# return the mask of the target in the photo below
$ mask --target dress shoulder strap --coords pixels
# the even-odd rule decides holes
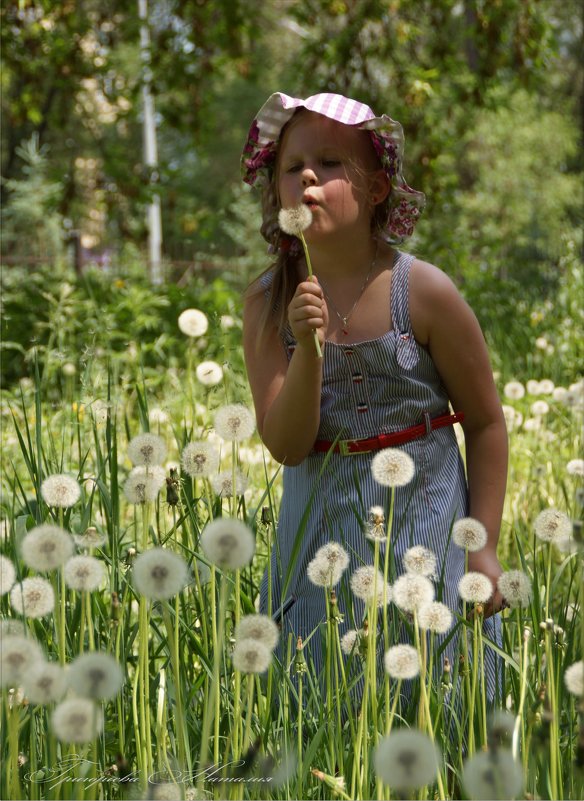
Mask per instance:
[[[413,368],[420,359],[411,324],[409,309],[409,278],[411,266],[414,260],[414,256],[398,251],[394,263],[391,290],[391,311],[393,327],[396,333],[396,353],[398,364],[404,369],[408,370]]]

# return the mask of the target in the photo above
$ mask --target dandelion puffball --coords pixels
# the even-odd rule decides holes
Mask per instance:
[[[209,477],[212,488],[215,493],[223,498],[229,498],[233,496],[233,474],[230,469]],[[239,470],[235,470],[235,495],[242,495],[246,490],[248,483],[248,479]]]
[[[574,459],[567,462],[566,469],[569,475],[573,475],[581,477],[584,477],[584,459]]]
[[[71,477],[63,474],[56,474],[47,477],[41,484],[41,495],[43,499],[48,506],[60,508],[68,508],[73,506],[81,497],[81,488],[77,481]]]
[[[488,752],[479,752],[466,761],[463,769],[462,782],[468,796],[479,801],[483,799],[495,801],[502,799],[512,799],[521,794],[523,785],[523,773],[521,763],[514,760],[511,752],[502,748]]]
[[[143,552],[136,558],[133,568],[133,583],[138,592],[150,599],[159,600],[171,598],[181,591],[188,582],[188,565],[181,556],[167,549],[158,547]]]
[[[219,364],[213,361],[207,360],[197,365],[195,373],[199,382],[205,386],[215,386],[221,382],[223,378],[223,369]]]
[[[525,393],[525,388],[520,382],[516,381],[510,381],[505,385],[504,390],[504,395],[511,400],[518,400],[524,397]]]
[[[435,781],[441,756],[437,747],[428,736],[418,730],[412,729],[400,729],[381,739],[374,753],[374,766],[376,775],[386,784],[398,790],[409,791],[431,784]]]
[[[472,603],[486,603],[491,597],[493,593],[493,586],[490,579],[482,573],[474,571],[469,571],[459,580],[458,591],[460,596],[464,601]]]
[[[354,595],[362,600],[366,603],[372,604],[376,602],[377,606],[381,607],[389,603],[392,598],[392,590],[389,584],[384,581],[384,576],[380,571],[369,565],[358,567],[351,576],[350,581],[350,586]],[[375,592],[378,594],[375,599]]]
[[[128,447],[128,456],[134,465],[147,466],[160,465],[165,460],[167,451],[165,442],[161,437],[148,433],[138,435],[130,440]]]
[[[402,611],[413,613],[418,610],[423,606],[430,603],[434,600],[434,588],[432,582],[426,577],[418,574],[410,573],[406,573],[398,578],[393,585],[393,601]]]
[[[418,625],[420,629],[430,631],[439,634],[443,634],[449,631],[452,625],[453,617],[451,610],[443,603],[438,601],[434,601],[420,607],[418,611]]]
[[[10,593],[10,602],[13,609],[18,613],[25,617],[34,618],[40,618],[49,614],[53,611],[55,603],[54,591],[50,582],[45,579],[38,577],[27,577],[22,582],[14,585]]]
[[[414,476],[415,470],[414,462],[406,452],[393,448],[387,448],[378,452],[373,459],[371,463],[371,470],[374,480],[382,486],[391,487],[403,486],[409,483]]]
[[[91,700],[84,698],[72,698],[62,702],[55,708],[51,717],[51,727],[54,734],[60,741],[74,743],[88,743],[98,736],[103,724],[103,718],[102,711]]]
[[[201,310],[191,308],[183,311],[178,318],[178,326],[182,333],[192,338],[199,337],[206,333],[208,326],[208,320],[206,315]]]
[[[218,450],[209,443],[204,441],[194,441],[187,444],[183,450],[181,456],[181,463],[184,471],[193,478],[209,476],[217,471],[219,466],[220,458]]]
[[[67,586],[77,591],[81,591],[92,592],[100,588],[104,583],[106,579],[106,573],[105,564],[100,560],[92,556],[80,555],[71,557],[65,564],[64,569],[64,579]]]
[[[513,570],[502,573],[497,582],[497,586],[500,593],[512,609],[521,606],[526,606],[530,603],[532,592],[531,582],[528,576],[520,570]]]
[[[252,639],[262,643],[272,651],[276,646],[279,638],[279,630],[277,625],[270,617],[263,614],[251,614],[241,618],[234,631],[234,637],[236,641],[247,639]]]
[[[204,554],[210,562],[217,565],[222,569],[228,569],[235,570],[243,567],[251,562],[255,549],[255,541],[252,531],[241,521],[228,518],[219,518],[207,524],[201,535],[201,544]]]
[[[453,524],[452,533],[452,540],[458,547],[463,548],[471,552],[475,552],[480,550],[485,547],[488,537],[485,526],[479,521],[470,517],[466,517],[458,520]]]
[[[313,557],[307,566],[307,576],[310,582],[316,586],[323,587],[334,587],[341,580],[344,570],[340,564],[328,561],[323,555]]]
[[[433,577],[436,573],[437,558],[433,551],[423,546],[419,545],[410,548],[404,553],[403,560],[404,567],[408,573],[413,573]]]
[[[0,646],[0,687],[10,687],[20,684],[26,671],[35,665],[44,661],[43,653],[39,644],[30,635],[18,634],[3,634]]]
[[[555,509],[545,509],[536,518],[534,522],[534,531],[536,536],[543,541],[552,542],[572,536],[572,524],[570,518],[564,513]]]
[[[584,660],[580,660],[567,668],[564,673],[564,682],[567,689],[573,695],[580,697],[584,696]]]
[[[0,596],[9,592],[16,580],[16,571],[14,565],[10,559],[4,555],[0,555]]]
[[[240,441],[249,438],[253,433],[255,429],[255,420],[254,416],[248,408],[241,404],[230,404],[220,408],[215,415],[214,422],[214,427],[217,434],[225,440],[230,441]]]
[[[234,669],[244,673],[262,673],[266,671],[270,665],[272,657],[271,651],[268,646],[261,641],[249,638],[236,640],[232,656]]]
[[[26,565],[40,572],[54,570],[66,562],[74,552],[74,543],[71,535],[60,527],[48,524],[44,524],[31,529],[25,536],[21,543],[21,556]]]
[[[68,686],[67,675],[61,665],[55,662],[46,662],[42,661],[36,663],[26,670],[22,678],[22,684],[26,698],[30,703],[44,705],[60,700],[64,696]]]
[[[412,646],[405,644],[401,644],[390,647],[384,655],[384,663],[385,669],[389,676],[396,679],[412,679],[419,675],[420,669],[420,662],[417,650]]]
[[[123,685],[124,675],[121,667],[114,657],[110,654],[102,652],[88,652],[79,656],[71,663],[68,674],[70,686],[78,696],[98,700],[107,700],[113,698],[119,691]]]
[[[352,650],[358,651],[360,645],[362,640],[365,636],[363,630],[355,630],[353,629],[346,632],[340,640],[340,646],[343,653],[349,655],[354,651]]]
[[[298,236],[312,224],[312,213],[309,207],[305,203],[298,206],[279,210],[278,219],[279,226],[284,233],[291,235]]]
[[[164,468],[158,465],[148,468],[141,466],[134,467],[125,482],[123,488],[124,494],[129,502],[136,505],[156,501],[159,493],[165,482],[166,475]]]

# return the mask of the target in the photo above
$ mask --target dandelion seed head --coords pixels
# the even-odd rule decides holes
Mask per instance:
[[[41,485],[41,495],[43,499],[48,506],[60,508],[70,508],[78,502],[81,496],[81,489],[79,484],[76,480],[69,476],[64,474],[54,474],[46,478]]]
[[[37,577],[29,577],[14,585],[10,592],[10,602],[12,607],[17,613],[30,618],[40,618],[49,614],[53,611],[55,602],[54,592],[51,583],[43,578]]]
[[[549,395],[553,395],[554,389],[555,391],[555,386],[554,382],[549,379],[544,379],[539,382],[539,390],[540,394]]]
[[[201,536],[201,545],[206,558],[212,563],[223,569],[237,570],[251,563],[255,550],[255,540],[251,530],[240,520],[226,518],[219,518],[207,524]]]
[[[374,480],[380,485],[388,487],[394,487],[407,485],[414,478],[415,468],[414,463],[410,456],[404,451],[393,448],[387,448],[378,452],[373,459],[371,463],[371,469]]]
[[[51,719],[51,727],[55,736],[62,742],[83,743],[89,742],[97,737],[103,725],[103,717],[101,709],[96,706],[93,701],[85,698],[72,698],[61,702],[54,710]]]
[[[98,399],[91,403],[89,408],[94,420],[96,424],[101,425],[105,424],[107,421],[108,411],[110,407],[108,403]]]
[[[0,640],[4,637],[13,635],[26,636],[26,627],[23,621],[13,618],[2,618],[0,621]]]
[[[217,363],[211,360],[207,360],[198,364],[195,371],[198,381],[205,386],[216,386],[223,380],[223,368]]]
[[[231,470],[227,470],[210,477],[210,483],[215,494],[224,498],[229,498],[233,496],[233,475]],[[248,479],[238,470],[236,470],[235,477],[235,491],[236,495],[243,495],[248,485]]]
[[[370,508],[368,515],[368,519],[364,527],[364,535],[369,539],[373,541],[377,540],[381,541],[385,541],[387,537],[387,534],[385,522],[385,515],[383,507],[379,506],[374,506]]]
[[[181,459],[183,470],[190,476],[195,478],[209,476],[217,471],[220,460],[219,451],[209,443],[204,441],[194,441],[187,444],[182,452]]]
[[[486,603],[491,597],[493,593],[493,586],[489,578],[482,573],[474,571],[470,571],[463,575],[459,582],[458,591],[461,598],[465,601],[471,603]]]
[[[149,410],[148,416],[149,422],[155,425],[161,425],[165,424],[169,421],[169,417],[167,413],[159,407],[156,407]]]
[[[417,730],[411,729],[400,729],[381,739],[374,753],[374,765],[376,775],[386,784],[399,790],[410,791],[433,783],[436,777],[440,760],[440,753],[437,747],[428,736]]]
[[[538,400],[533,403],[530,408],[532,414],[536,417],[541,417],[549,412],[549,406],[546,401],[542,400]]]
[[[525,393],[525,388],[520,382],[516,381],[510,381],[505,385],[504,390],[504,395],[511,400],[518,400],[524,397]]]
[[[513,431],[520,427],[523,417],[520,412],[517,411],[511,406],[503,404],[502,409],[505,419],[506,427],[508,432]]]
[[[139,593],[151,599],[158,600],[171,598],[181,591],[188,582],[188,566],[182,557],[175,553],[164,548],[152,548],[140,554],[136,559],[133,566],[133,583]]]
[[[580,477],[584,477],[584,459],[580,459],[576,458],[569,461],[566,467],[568,474]]]
[[[384,598],[384,587],[385,589],[385,604],[389,603],[392,597],[392,591],[390,585],[385,583],[383,574],[370,565],[364,565],[356,569],[351,576],[350,581],[350,586],[354,595],[367,603],[371,604],[375,602],[378,606],[382,606]],[[377,592],[377,597],[375,597],[375,589]]]
[[[123,487],[125,496],[129,502],[136,505],[155,501],[165,481],[166,476],[164,468],[158,465],[147,468],[141,465],[133,468],[125,482]]]
[[[303,203],[295,207],[284,209],[280,209],[278,216],[278,222],[279,226],[284,233],[291,235],[298,236],[312,224],[312,213],[309,207]]]
[[[531,599],[532,591],[531,583],[529,577],[521,571],[517,570],[503,572],[496,583],[499,591],[502,596],[508,603],[511,608],[529,605]]]
[[[344,548],[337,542],[331,541],[318,549],[315,555],[315,559],[325,559],[330,565],[343,571],[348,567],[350,559],[348,554]]]
[[[43,652],[38,642],[29,636],[15,633],[16,634],[4,634],[0,641],[0,687],[11,687],[20,684],[26,671],[38,663],[44,662]]]
[[[546,509],[539,513],[534,522],[534,531],[536,536],[543,541],[551,542],[572,536],[572,524],[570,518],[564,513],[555,509]]]
[[[99,531],[95,526],[91,526],[86,529],[82,535],[74,535],[74,540],[79,547],[86,548],[98,548],[103,546],[107,541],[107,537],[104,533]]]
[[[183,311],[178,318],[178,326],[182,333],[192,338],[196,338],[205,334],[208,328],[208,318],[203,312],[197,309],[190,308]]]
[[[165,442],[162,438],[156,435],[148,433],[143,433],[131,439],[128,445],[128,456],[134,465],[149,467],[156,465],[160,465],[165,461],[167,451]]]
[[[252,639],[262,643],[271,651],[276,647],[279,637],[279,630],[277,625],[269,616],[262,614],[251,614],[241,618],[234,631],[234,637],[236,641],[247,639]]]
[[[539,386],[539,381],[533,379],[527,380],[526,387],[527,393],[533,396],[538,395],[540,391]]]
[[[498,748],[494,751],[477,753],[466,761],[463,769],[462,782],[468,796],[479,801],[483,799],[490,799],[494,801],[505,799],[511,799],[521,794],[523,785],[522,769],[521,764],[515,762],[511,752],[505,749]]]
[[[106,571],[104,563],[100,560],[92,556],[81,555],[77,555],[68,560],[64,567],[64,575],[65,583],[72,589],[79,591],[93,592],[101,587],[106,579]]]
[[[44,705],[60,700],[65,694],[67,689],[67,676],[64,669],[57,663],[40,661],[33,665],[24,672],[22,683],[25,695],[30,703]]]
[[[421,545],[417,545],[406,550],[403,557],[403,563],[405,568],[408,573],[414,573],[426,576],[433,577],[436,575],[437,560],[435,553],[429,549]]]
[[[343,653],[349,656],[354,650],[357,651],[359,647],[359,643],[363,635],[363,632],[358,630],[353,629],[346,632],[340,639],[340,646]]]
[[[488,537],[485,526],[479,521],[473,518],[467,517],[458,520],[453,524],[452,535],[453,542],[459,547],[464,548],[471,552],[479,551],[486,545]]]
[[[344,570],[338,563],[332,563],[322,556],[315,556],[307,566],[307,577],[315,586],[324,587],[334,587],[341,580]]]
[[[233,665],[236,670],[245,673],[263,673],[269,668],[272,658],[271,649],[260,640],[246,639],[237,640],[233,652]]]
[[[386,672],[393,678],[402,680],[407,679],[412,679],[419,675],[420,669],[420,663],[417,650],[412,646],[405,644],[400,644],[391,647],[387,650],[384,656],[384,664]]]
[[[255,420],[254,416],[248,408],[241,404],[232,404],[221,407],[217,412],[214,419],[214,424],[215,430],[219,436],[228,441],[241,441],[250,437],[253,433],[255,429]]]
[[[572,694],[579,697],[584,696],[584,660],[581,660],[574,663],[567,668],[564,673],[564,682],[567,690]]]
[[[4,555],[0,555],[0,596],[4,595],[10,591],[16,580],[16,571],[14,565],[10,559]]]
[[[565,401],[568,395],[568,389],[561,386],[559,386],[554,388],[552,395],[553,400],[561,403]]]
[[[98,700],[105,700],[113,698],[122,687],[124,676],[122,669],[114,657],[110,654],[102,652],[88,652],[77,657],[70,665],[68,676],[70,686],[78,696]]]
[[[60,527],[48,524],[44,524],[34,528],[26,534],[21,543],[21,556],[26,565],[40,572],[53,570],[65,563],[74,552],[74,543],[71,535]]]
[[[149,780],[148,783],[148,791],[147,798],[151,801],[181,801],[182,797],[180,785],[170,782],[155,783]]]
[[[434,588],[432,582],[426,577],[422,575],[411,573],[406,573],[398,578],[393,585],[393,601],[399,608],[406,612],[413,613],[434,600]]]
[[[443,634],[449,631],[452,625],[453,619],[452,613],[448,606],[441,602],[436,601],[422,606],[418,609],[418,624],[420,629],[434,632],[439,634]]]

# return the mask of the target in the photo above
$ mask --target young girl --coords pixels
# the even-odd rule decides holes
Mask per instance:
[[[403,573],[402,554],[413,545],[425,545],[437,554],[443,602],[459,610],[458,582],[464,571],[464,551],[450,542],[452,523],[468,515],[481,521],[489,533],[486,548],[469,555],[468,569],[486,574],[496,588],[485,614],[492,617],[504,603],[495,586],[501,570],[496,553],[507,474],[507,433],[482,333],[475,317],[447,276],[434,266],[395,248],[412,233],[425,198],[406,184],[402,176],[403,135],[401,125],[385,115],[379,117],[366,105],[336,94],[319,94],[303,100],[278,93],[271,95],[254,119],[242,157],[243,181],[264,186],[262,232],[277,260],[248,290],[244,312],[244,350],[260,435],[274,458],[283,464],[283,493],[268,589],[268,571],[261,587],[260,610],[280,615],[284,648],[290,632],[305,639],[326,620],[324,591],[310,583],[305,570],[319,547],[333,540],[341,543],[351,556],[348,574],[372,559],[372,550],[362,531],[372,506],[387,506],[387,489],[373,481],[371,459],[390,442],[414,459],[415,477],[410,486],[397,489],[391,541],[396,574]],[[278,210],[296,207],[306,203],[313,219],[304,233],[316,279],[310,280],[299,239],[285,235],[278,226]],[[464,418],[466,477],[452,423],[449,405]],[[497,618],[489,617],[484,626],[486,637],[498,641]],[[316,667],[322,665],[318,636],[309,645]],[[347,615],[340,632],[362,623]],[[487,646],[487,668],[493,678],[495,660]],[[319,358],[315,345],[315,332],[324,354]],[[334,450],[323,470],[323,461],[335,442]]]

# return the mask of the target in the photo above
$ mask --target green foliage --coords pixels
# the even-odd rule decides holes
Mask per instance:
[[[57,207],[62,187],[58,182],[52,181],[47,177],[48,165],[48,147],[39,147],[39,136],[35,133],[31,138],[15,149],[23,164],[21,179],[8,179],[3,182],[10,193],[10,203],[2,211],[2,237],[4,246],[13,257],[17,258],[23,254],[30,255],[44,259],[49,263],[58,263],[63,255],[63,231],[62,220]]]

